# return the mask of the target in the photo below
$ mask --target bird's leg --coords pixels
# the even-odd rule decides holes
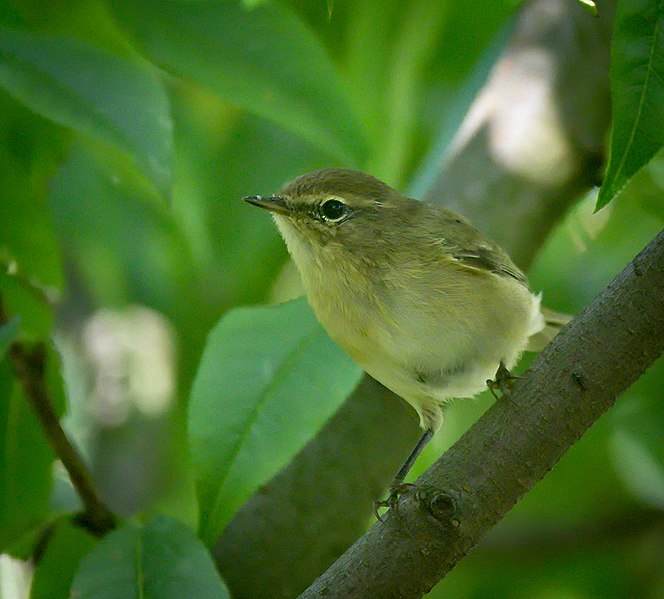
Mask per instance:
[[[374,503],[374,513],[377,519],[382,522],[382,519],[378,512],[380,508],[385,507],[398,509],[398,504],[399,496],[414,485],[406,483],[404,483],[405,478],[420,454],[432,437],[435,432],[428,428],[423,434],[401,468],[399,470],[390,486],[388,499],[382,500],[376,500]]]
[[[496,400],[500,399],[495,390],[500,390],[503,398],[511,399],[511,389],[517,380],[525,378],[514,374],[508,369],[507,369],[503,361],[501,360],[494,379],[490,379],[486,381],[487,386]]]

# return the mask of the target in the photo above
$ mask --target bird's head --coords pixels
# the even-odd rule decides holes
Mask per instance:
[[[243,198],[248,202],[272,212],[276,223],[286,242],[289,250],[298,267],[302,267],[304,261],[321,254],[341,259],[344,255],[367,259],[380,245],[391,244],[390,231],[402,229],[411,204],[414,210],[419,203],[404,197],[388,185],[369,175],[348,169],[328,168],[300,176],[271,197],[253,196]]]

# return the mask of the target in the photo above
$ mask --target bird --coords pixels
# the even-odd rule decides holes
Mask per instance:
[[[409,403],[418,413],[422,436],[391,484],[388,499],[375,502],[375,509],[398,506],[399,497],[409,486],[403,481],[424,447],[443,424],[443,405],[452,399],[472,397],[489,386],[494,393],[499,388],[507,395],[515,376],[510,372],[525,349],[540,350],[570,318],[541,307],[541,296],[530,289],[527,278],[503,249],[486,237],[464,217],[443,207],[408,198],[370,174],[343,168],[325,168],[299,176],[271,196],[244,196],[246,202],[270,211],[299,272],[309,304],[327,333],[372,377]]]

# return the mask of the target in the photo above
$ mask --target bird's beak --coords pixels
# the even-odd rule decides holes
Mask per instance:
[[[241,199],[253,205],[266,209],[275,213],[287,215],[291,214],[291,210],[287,206],[283,197],[279,196],[273,196],[265,198],[260,196],[246,196]]]

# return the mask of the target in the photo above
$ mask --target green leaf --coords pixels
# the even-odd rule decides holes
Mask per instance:
[[[54,457],[36,418],[18,384],[14,382],[11,368],[6,360],[0,363],[0,456],[0,551],[4,550],[17,541],[27,532],[42,524],[48,515],[48,501],[52,483],[51,476],[51,468]]]
[[[56,523],[53,535],[49,537],[46,551],[40,559],[34,572],[30,593],[30,599],[60,599],[70,596],[70,588],[81,559],[92,549],[98,540],[80,527],[74,525],[67,519]]]
[[[30,339],[42,338],[50,334],[52,328],[53,312],[52,306],[48,304],[39,287],[31,286],[31,279],[19,278],[0,272],[0,293],[7,313],[19,317],[21,333]]]
[[[218,324],[210,335],[193,388],[189,406],[189,438],[198,485],[201,513],[201,535],[205,543],[212,545],[225,525],[241,505],[255,490],[278,472],[315,434],[355,387],[361,375],[361,369],[326,335],[303,298],[274,307],[242,308],[228,313]]]
[[[51,302],[59,297],[62,281],[60,248],[54,229],[47,201],[47,185],[67,146],[70,132],[30,111],[0,88],[0,199],[0,221],[2,228],[0,247],[0,290],[8,314],[21,316],[21,329],[23,334],[43,338],[51,332]]]
[[[155,199],[148,189],[141,187],[141,182],[131,170],[107,159],[92,148],[80,144],[73,147],[69,157],[53,179],[49,199],[57,231],[69,258],[76,264],[83,281],[90,287],[96,301],[103,305],[141,302],[169,314],[177,300],[178,294],[191,285],[192,275],[188,252],[181,235],[169,212],[163,210],[159,198]]]
[[[0,361],[2,361],[19,328],[20,318],[15,317],[0,326]]]
[[[167,95],[156,72],[146,65],[104,52],[77,40],[57,36],[32,34],[0,26],[0,85],[34,111],[58,123],[127,151],[136,157],[147,174],[162,189],[167,189],[170,184],[173,146],[172,127]]]
[[[178,336],[178,369],[179,397],[183,399],[188,395],[207,333],[218,317],[219,309],[211,299],[192,258],[190,249],[174,214],[165,207],[161,197],[133,169],[109,159],[110,152],[101,153],[89,144],[77,143],[72,148],[68,159],[51,182],[50,206],[64,253],[77,273],[78,289],[92,301],[95,308],[137,303],[159,311],[171,321]]]
[[[596,210],[600,209],[620,193],[631,177],[654,156],[664,144],[664,0],[620,0],[618,6],[612,44],[612,64],[611,71],[613,128],[609,164],[597,201]]]
[[[214,599],[225,599],[231,596],[218,574],[210,556],[191,530],[174,518],[156,516],[143,525],[130,523],[106,536],[82,559],[71,589],[71,596],[78,599],[157,598],[161,599],[195,597]]]
[[[658,152],[651,160],[648,164],[638,171],[630,180],[621,193],[621,202],[628,202],[632,199],[636,203],[645,211],[651,215],[659,219],[660,223],[664,224],[664,149]]]
[[[124,1],[113,3],[119,15],[130,29],[145,54],[162,68],[207,87],[224,99],[244,109],[272,120],[301,136],[315,146],[327,152],[343,164],[351,166],[360,163],[366,150],[362,133],[338,73],[319,41],[298,17],[287,7],[274,3],[266,3],[249,10],[239,2],[144,0],[132,3]]]
[[[327,166],[329,159],[296,136],[271,122],[248,113],[229,115],[226,107],[209,93],[182,86],[172,96],[173,113],[177,123],[177,152],[174,189],[171,205],[175,216],[186,233],[196,259],[205,275],[206,292],[218,308],[214,321],[227,309],[238,305],[263,303],[288,255],[284,244],[271,218],[266,215],[257,216],[255,210],[238,199],[246,195],[269,193],[278,189],[294,175]],[[205,111],[197,110],[196,102],[205,101]],[[271,150],[276,147],[281,148],[277,154]]]

